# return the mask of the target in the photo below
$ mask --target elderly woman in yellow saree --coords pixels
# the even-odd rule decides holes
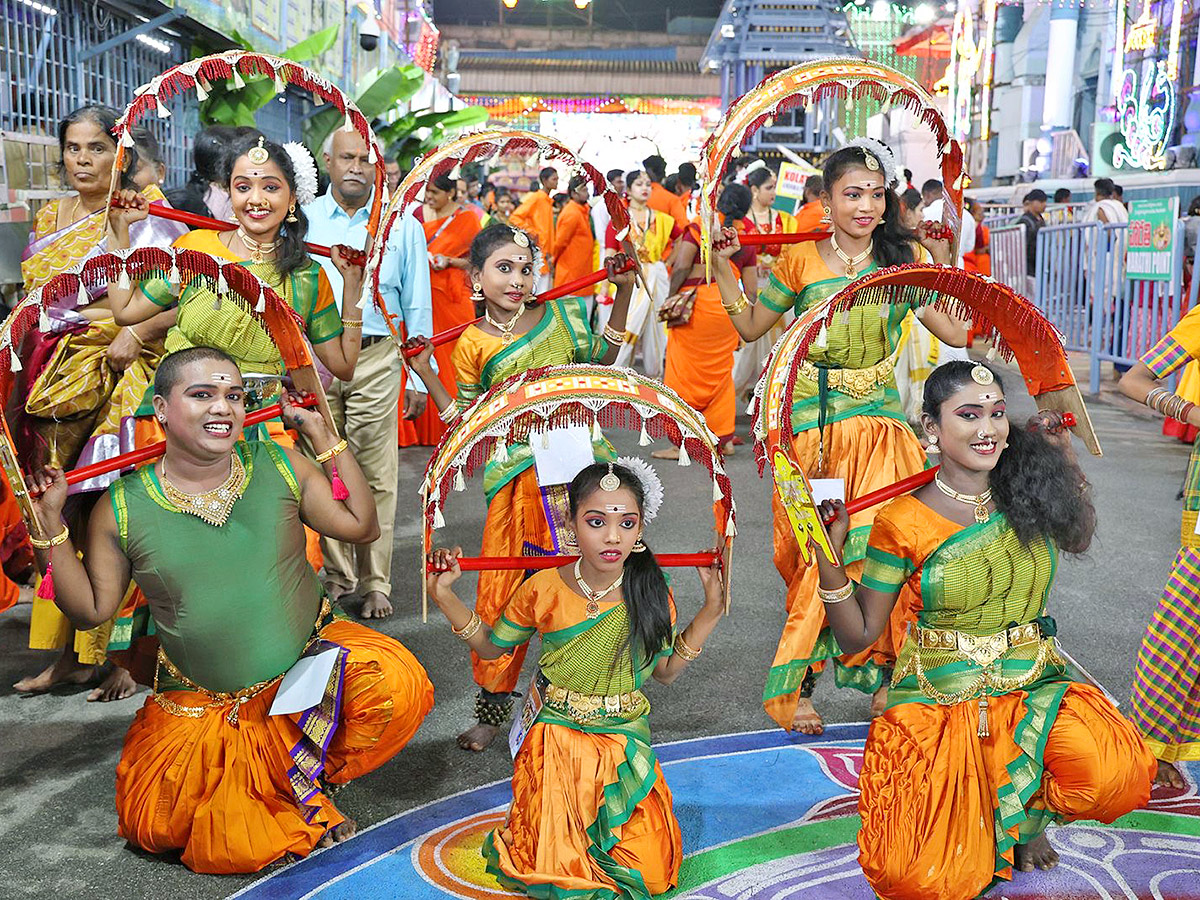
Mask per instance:
[[[55,466],[97,462],[133,448],[132,417],[161,354],[163,337],[175,317],[171,311],[129,328],[116,325],[103,290],[51,305],[40,330],[32,331],[21,348],[22,367],[12,396],[20,401],[7,411],[25,470],[35,470],[48,463]],[[111,133],[119,114],[105,106],[85,106],[65,116],[58,128],[62,177],[75,194],[46,204],[38,212],[21,264],[26,293],[116,245],[106,212],[117,145]],[[14,689],[26,693],[43,691],[59,683],[87,684],[96,678],[110,644],[112,621],[86,632],[75,632],[52,602],[35,599],[31,625],[30,648],[50,650],[65,648],[61,658],[40,674],[20,680]],[[130,236],[130,246],[167,246],[186,229],[181,225],[159,219],[143,222]],[[133,693],[134,683],[118,666],[89,696],[90,700],[120,699]],[[72,492],[92,499],[112,478],[79,484]],[[121,186],[134,187],[129,174],[139,167],[136,148],[129,148]],[[151,184],[140,193],[147,203],[166,203],[160,188]],[[82,499],[72,504],[85,518],[88,501]]]

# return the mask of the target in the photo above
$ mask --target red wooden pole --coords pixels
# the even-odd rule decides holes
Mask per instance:
[[[583,288],[595,285],[607,277],[607,270],[603,269],[563,284],[537,296],[536,300],[540,303],[571,295]],[[480,318],[435,334],[429,340],[433,346],[441,346],[458,338],[471,325],[484,321]],[[418,346],[404,350],[404,356],[408,358],[417,356],[422,350]],[[635,267],[631,260],[620,272],[627,272]]]
[[[458,561],[462,571],[535,570],[555,568],[575,562],[580,557],[574,556],[557,555],[551,556],[460,557]],[[721,558],[719,554],[706,552],[686,554],[655,554],[656,561],[663,567],[699,567],[710,566]],[[426,572],[447,571],[447,569],[434,569],[432,564],[427,564]]]
[[[238,224],[219,220],[153,202],[149,207],[149,213],[154,216],[180,222],[191,227],[225,231],[236,229]],[[339,244],[337,245],[344,258],[356,265],[365,266],[366,256],[364,251]],[[331,248],[327,246],[306,242],[305,246],[311,253],[325,257],[331,257]]]
[[[72,485],[114,471],[137,465],[160,457],[166,451],[166,441],[161,442],[106,460],[72,470],[66,474],[67,484]],[[243,427],[252,426],[276,417],[280,412],[280,404],[274,404],[246,415]],[[316,395],[307,395],[297,404],[306,407],[316,406],[318,401]]]

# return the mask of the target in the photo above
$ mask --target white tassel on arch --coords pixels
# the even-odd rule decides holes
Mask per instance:
[[[18,356],[14,349],[9,345],[8,347],[10,359],[10,370],[14,373],[20,372],[23,368]]]
[[[436,506],[435,505],[433,517],[433,529],[439,529],[445,527],[445,520],[440,507]]]
[[[277,94],[282,94],[286,92],[287,84],[283,76],[283,65],[275,69],[274,78],[275,89]]]
[[[219,268],[216,286],[216,293],[218,296],[218,300],[223,296],[229,292],[228,285],[224,275],[223,266]]]
[[[118,290],[131,290],[131,283],[127,269],[122,265],[117,283]]]
[[[208,99],[209,95],[209,86],[197,75],[194,86],[198,101],[204,101]]]
[[[90,298],[82,278],[79,279],[77,294],[77,304],[80,306],[85,306],[90,302]]]
[[[493,460],[499,464],[506,464],[509,460],[509,455],[507,447],[507,441],[505,437],[501,436],[496,439],[493,454]]]
[[[254,309],[258,313],[264,313],[266,308],[265,293],[263,287],[259,284],[258,291],[258,295]]]
[[[351,119],[348,107],[344,116],[344,123],[342,129],[343,131],[348,133],[354,131],[353,125]]]
[[[592,433],[592,442],[599,442],[603,440],[603,435],[597,419],[593,420]]]
[[[639,446],[650,446],[652,443],[652,439],[647,431],[645,420],[643,419],[640,432],[639,441]]]
[[[245,88],[245,82],[239,71],[236,62],[232,66],[233,71],[232,74],[232,78],[235,89],[240,90]]]
[[[679,458],[678,463],[680,467],[686,467],[691,465],[691,461],[686,451],[685,442],[682,438],[679,447]]]
[[[46,308],[42,307],[39,316],[39,330],[45,333],[50,333],[52,326],[52,324],[48,315]]]
[[[720,502],[723,498],[722,492],[718,483],[714,478],[712,485],[713,486],[712,495],[713,502]]]
[[[374,166],[377,162],[377,156],[374,144],[372,143],[369,147],[368,160],[368,164]],[[386,204],[387,198],[385,193],[384,201]]]
[[[169,118],[171,114],[160,96],[156,94],[155,96],[157,108],[157,116],[162,119]]]
[[[453,486],[454,491],[459,492],[464,492],[466,488],[465,478],[461,467],[455,470]]]
[[[828,331],[826,325],[823,320],[817,337],[814,344],[817,348],[824,349],[828,347]]]

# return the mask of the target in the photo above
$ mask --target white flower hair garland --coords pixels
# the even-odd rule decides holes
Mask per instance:
[[[292,162],[296,180],[296,201],[300,206],[304,206],[316,199],[318,184],[318,175],[315,161],[308,149],[298,142],[289,142],[282,145]]]
[[[653,467],[640,457],[617,457],[616,464],[623,466],[631,471],[639,481],[643,489],[642,518],[644,522],[648,523],[655,518],[660,509],[665,496],[665,492],[662,483]]]

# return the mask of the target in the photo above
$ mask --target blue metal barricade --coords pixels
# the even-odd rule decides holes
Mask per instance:
[[[1026,229],[1022,224],[991,228],[989,241],[991,258],[991,274],[993,279],[1008,286],[1023,296],[1026,292]]]
[[[1088,282],[1096,246],[1096,223],[1044,225],[1036,235],[1035,287],[1031,299],[1062,333],[1068,350],[1089,351],[1092,320],[1088,295]]]
[[[1131,366],[1178,322],[1183,312],[1182,276],[1184,221],[1175,222],[1175,228],[1170,279],[1162,281],[1125,278],[1125,257],[1128,227],[1125,223],[1098,225],[1092,272],[1093,289],[1089,293],[1092,315],[1090,392],[1099,392],[1101,363],[1108,360],[1119,368]]]

